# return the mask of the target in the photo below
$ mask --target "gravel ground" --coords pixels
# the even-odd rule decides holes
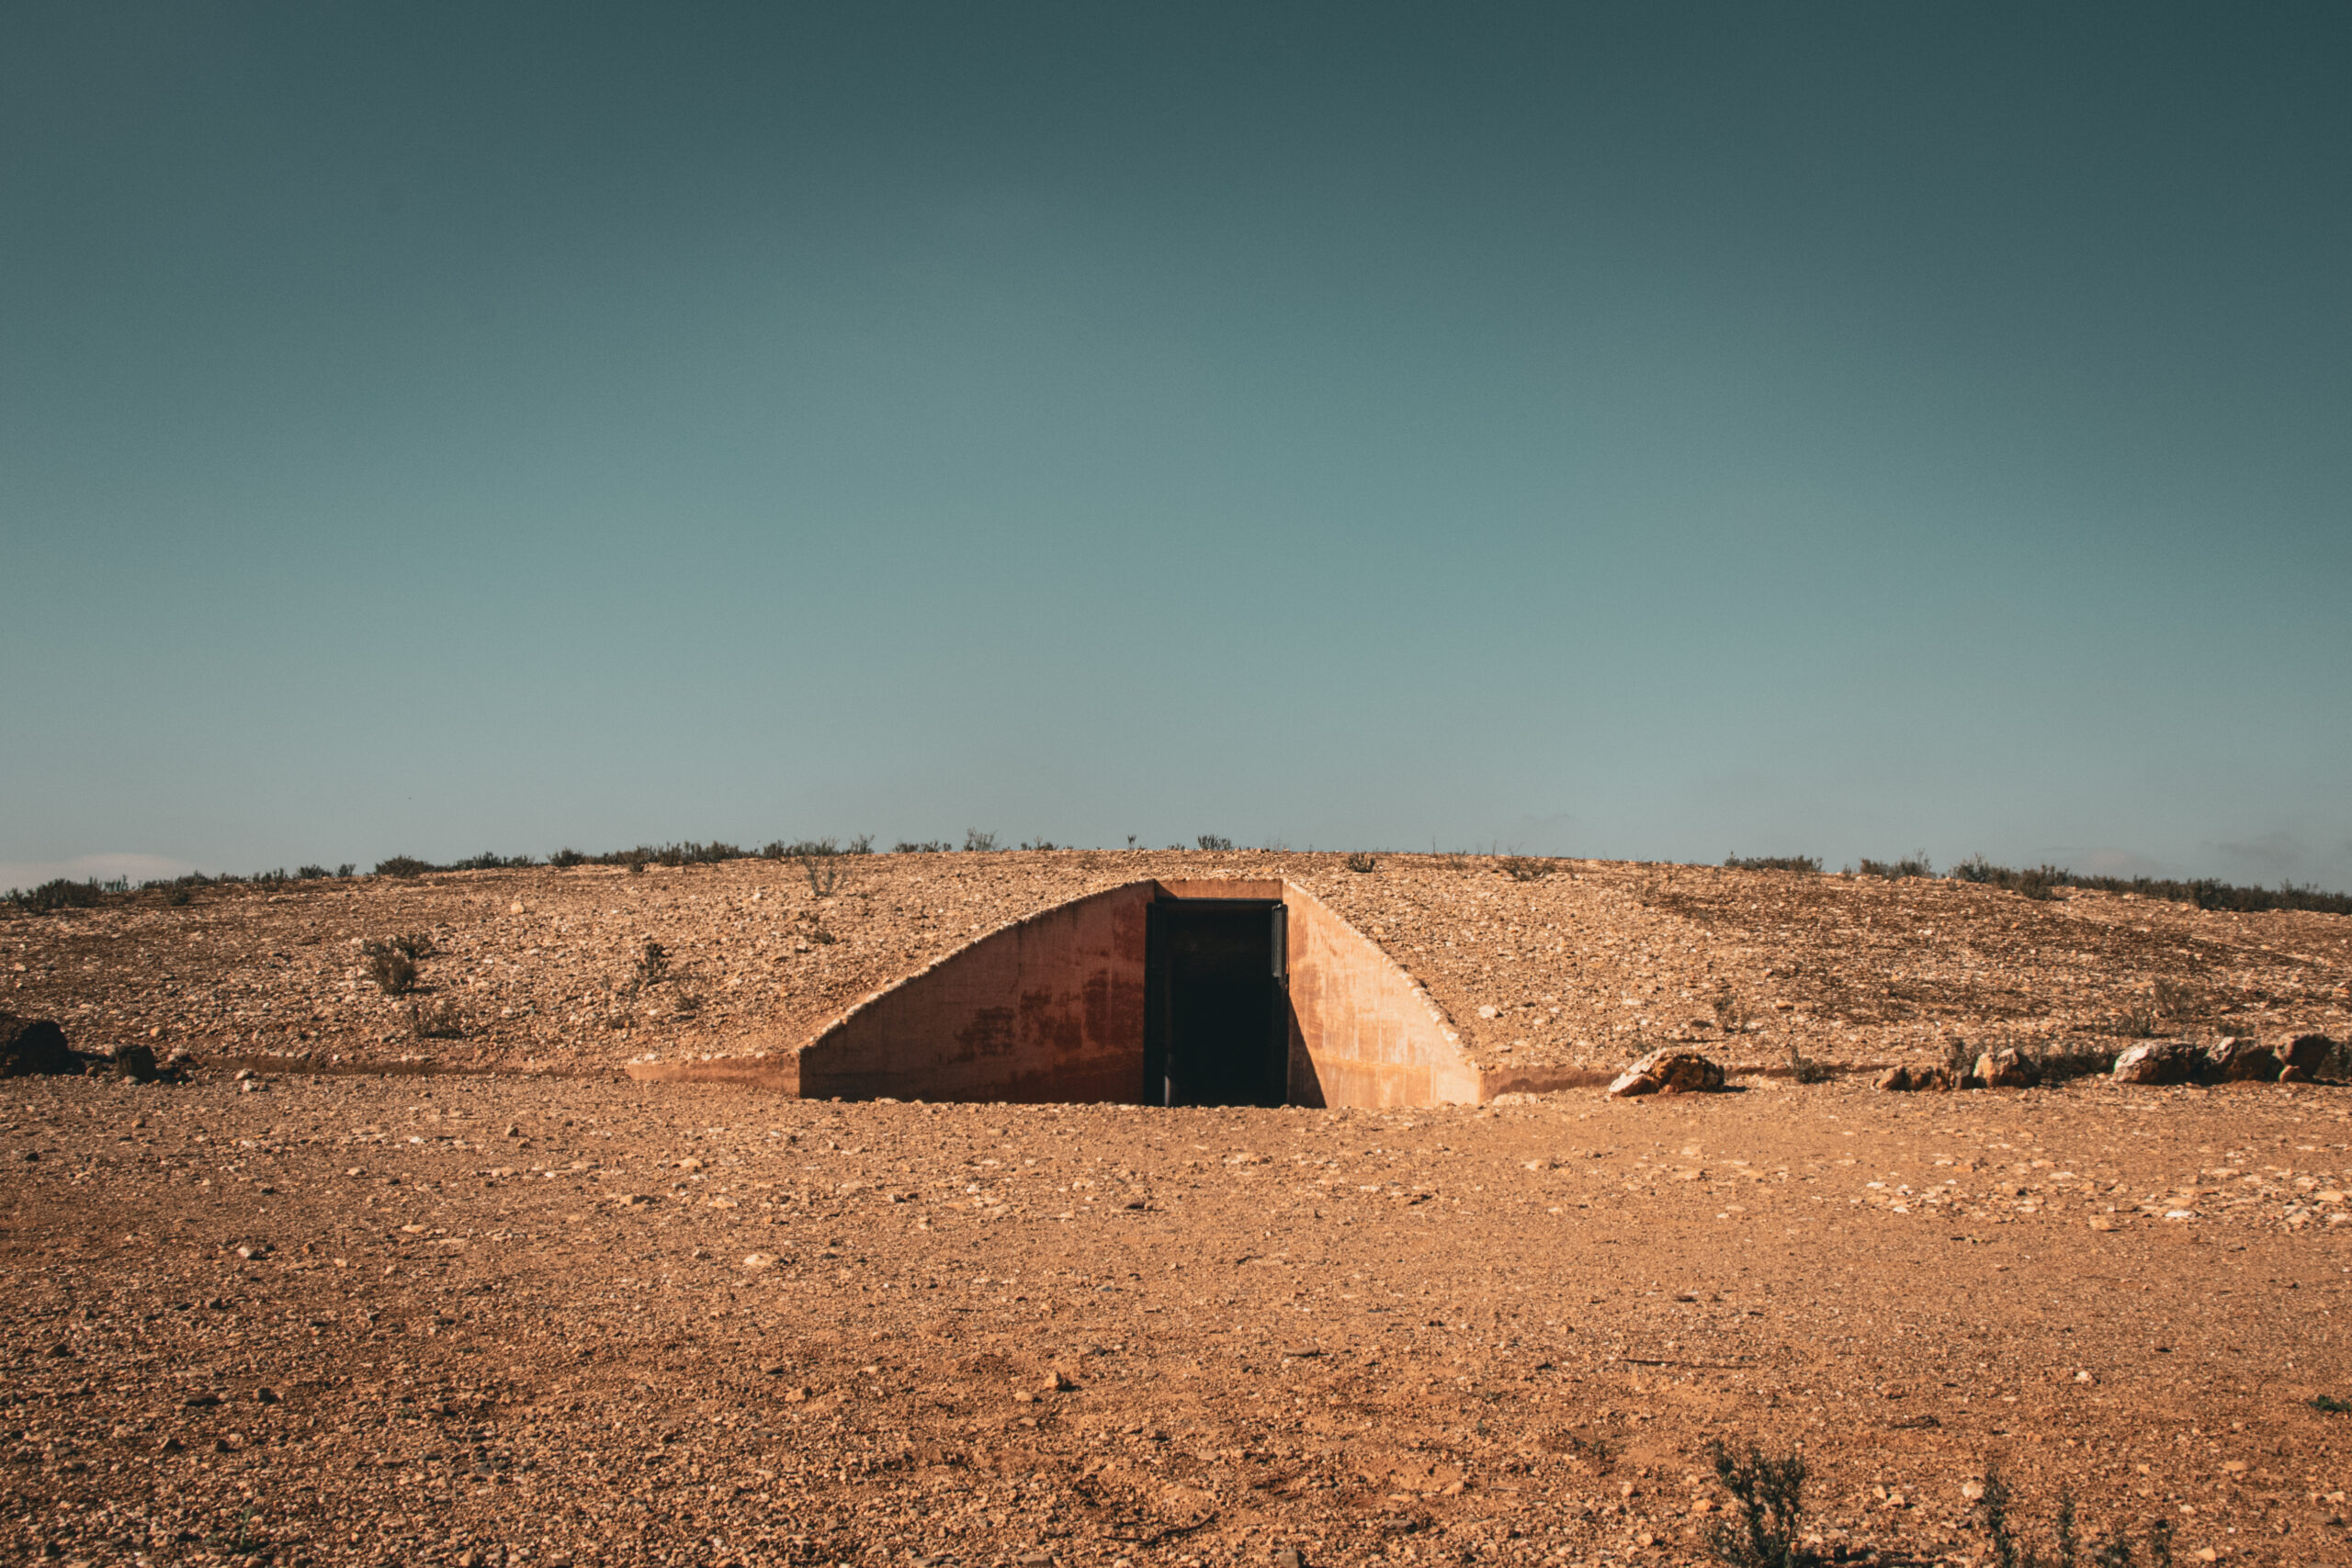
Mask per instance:
[[[822,897],[799,864],[755,861],[629,874],[594,866],[203,889],[181,908],[142,893],[92,910],[0,918],[0,1010],[59,1018],[83,1049],[147,1039],[159,1048],[255,1059],[298,1052],[347,1061],[421,1058],[486,1066],[605,1067],[634,1058],[796,1047],[847,1007],[994,929],[1070,898],[1143,877],[1287,876],[1312,891],[1420,979],[1481,1066],[1615,1069],[1649,1043],[1711,1039],[1733,1061],[1784,1061],[1789,1046],[1828,1064],[1942,1060],[1950,1043],[2119,1043],[2128,1011],[2154,1004],[2162,982],[2183,1011],[2153,1021],[2169,1032],[2352,1033],[2352,920],[2336,915],[2210,913],[2179,904],[2071,890],[2045,902],[1962,883],[1561,861],[1522,882],[1493,857],[1385,855],[1365,874],[1331,854],[1059,852],[843,856],[823,865],[839,884]],[[416,998],[387,998],[370,981],[360,944],[410,932],[430,940]],[[458,1015],[461,1038],[417,1039],[410,1016],[417,1000]],[[631,988],[648,940],[666,950],[668,977]],[[1754,1028],[1725,1041],[1713,1005],[1724,994]]]
[[[0,1083],[2,1555],[12,1561],[325,1563],[1270,1563],[1293,1548],[1308,1562],[1696,1562],[1723,1494],[1705,1476],[1711,1439],[1804,1450],[1815,1523],[1828,1547],[1984,1562],[1962,1488],[2000,1463],[2037,1532],[2070,1488],[2091,1531],[2172,1521],[2180,1562],[2349,1562],[2342,1519],[2352,1422],[2308,1402],[2352,1393],[2343,1330],[2352,1100],[2329,1087],[1880,1095],[1849,1082],[1625,1103],[1575,1090],[1521,1104],[1398,1112],[834,1104],[598,1078],[199,1074],[179,1086],[78,1077]]]

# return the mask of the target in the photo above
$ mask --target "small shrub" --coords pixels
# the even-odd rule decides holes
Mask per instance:
[[[1374,855],[1363,852],[1351,852],[1345,857],[1344,863],[1347,869],[1352,873],[1368,874],[1374,872],[1378,863]]]
[[[669,957],[662,946],[657,941],[647,939],[634,966],[634,981],[639,987],[658,984],[669,977],[671,971]]]
[[[1711,1004],[1719,1028],[1726,1037],[1745,1032],[1750,1021],[1749,1010],[1726,979],[1719,982]]]
[[[1557,869],[1555,863],[1539,858],[1513,855],[1502,857],[1497,862],[1498,867],[1513,881],[1526,883],[1540,881]]]
[[[2067,869],[2046,864],[2022,870],[1996,865],[1981,853],[1973,855],[1952,866],[1948,874],[1953,879],[1981,886],[1999,887],[2035,900],[2048,900],[2055,888],[2077,881]]]
[[[1196,838],[1197,848],[1202,851],[1212,852],[1231,852],[1235,845],[1229,837],[1204,833]]]
[[[831,856],[803,855],[800,863],[808,878],[813,896],[820,899],[831,896],[839,883],[841,868]]]
[[[166,905],[174,907],[185,907],[192,901],[193,888],[186,883],[175,882],[167,886],[164,891],[164,899]]]
[[[2193,1023],[2204,1018],[2209,1010],[2205,998],[2193,986],[2168,978],[2158,978],[2154,987],[2153,1002],[2155,1011],[2166,1020],[2182,1024]]]
[[[997,851],[999,847],[997,835],[992,832],[984,832],[976,829],[967,829],[963,849],[967,852],[989,852]]]
[[[1881,862],[1864,858],[1860,863],[1860,874],[1889,880],[1932,877],[1934,874],[1926,852],[1922,850],[1894,862]]]
[[[1734,1498],[1736,1519],[1713,1529],[1708,1544],[1717,1562],[1730,1568],[1816,1568],[1825,1559],[1802,1542],[1803,1520],[1802,1492],[1808,1472],[1800,1453],[1772,1460],[1751,1445],[1745,1456],[1736,1456],[1717,1438],[1710,1450],[1716,1478]]]
[[[1996,1568],[2075,1568],[2080,1551],[2075,1505],[2070,1492],[2062,1491],[2052,1532],[2055,1555],[2046,1557],[2020,1541],[2010,1522],[2009,1508],[2014,1496],[1997,1467],[1988,1467],[1978,1506]],[[2096,1568],[2134,1568],[2134,1549],[2127,1534],[2120,1531],[2098,1550],[2092,1561]],[[2159,1517],[2151,1527],[2148,1543],[2151,1568],[2169,1568],[2173,1561],[2171,1545],[2172,1523]]]
[[[950,852],[954,846],[944,840],[931,840],[920,841],[901,840],[895,843],[890,853],[933,853]]]
[[[340,863],[335,869],[334,874],[337,879],[349,879],[356,874],[356,865],[352,863]]]
[[[413,932],[395,936],[388,940],[387,945],[393,950],[413,960],[421,960],[433,954],[435,950],[429,933]]]
[[[420,1039],[458,1039],[464,1035],[463,1017],[455,1004],[446,1000],[411,1004],[411,1023],[413,1035]]]
[[[2043,1083],[2050,1083],[2108,1074],[2112,1071],[2118,1053],[2112,1049],[2079,1043],[2046,1047],[2034,1053],[2035,1065]]]
[[[505,857],[490,851],[455,862],[449,869],[461,870],[491,870],[513,868],[527,868],[535,863],[530,855]]]
[[[1034,842],[1025,841],[1020,846],[1023,851],[1055,852],[1063,847],[1051,840],[1041,838]]]
[[[2159,1026],[2158,1015],[2154,1008],[2144,1003],[2133,1003],[2123,1010],[2119,1016],[2114,1032],[2122,1037],[2132,1039],[2147,1039],[2155,1035]]]
[[[314,864],[306,864],[298,868],[295,874],[296,878],[300,880],[324,880],[331,874],[325,867]]]
[[[437,869],[431,863],[405,854],[398,854],[379,862],[374,868],[374,874],[405,878],[413,878]]]
[[[1790,1070],[1793,1081],[1799,1084],[1809,1085],[1828,1081],[1833,1076],[1831,1068],[1826,1064],[1805,1057],[1801,1052],[1795,1041],[1792,1039],[1787,1042],[1786,1050]]]
[[[1962,1085],[1972,1077],[1979,1052],[1963,1039],[1954,1038],[1947,1043],[1944,1068],[1953,1086]]]
[[[1814,856],[1769,856],[1743,857],[1734,854],[1727,856],[1723,864],[1727,869],[1783,871],[1818,874],[1822,868],[1821,858]]]
[[[549,856],[548,863],[552,867],[566,868],[577,866],[585,863],[589,857],[575,849],[566,847],[560,849]]]
[[[47,913],[61,909],[96,907],[103,902],[104,891],[96,881],[76,882],[60,878],[43,884],[28,891],[12,891],[8,897],[31,913]]]
[[[830,945],[835,943],[837,937],[820,922],[811,921],[808,933],[809,941],[821,945]]]
[[[2325,1393],[2321,1393],[2308,1402],[2311,1407],[2319,1412],[2329,1415],[2352,1413],[2352,1402],[2348,1402]]]
[[[362,950],[371,976],[382,994],[389,996],[402,996],[413,989],[418,978],[418,969],[413,958],[389,942],[367,943]]]

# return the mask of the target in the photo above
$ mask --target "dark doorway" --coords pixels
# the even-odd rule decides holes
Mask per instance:
[[[1148,907],[1147,933],[1145,1102],[1168,1105],[1281,1106],[1288,1100],[1289,1035],[1284,908],[1279,899],[1172,899],[1163,897]]]

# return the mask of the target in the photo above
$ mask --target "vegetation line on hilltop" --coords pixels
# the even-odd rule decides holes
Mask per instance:
[[[591,853],[565,846],[544,857],[484,852],[443,863],[399,853],[376,863],[372,875],[407,879],[435,873],[590,865],[620,866],[638,874],[650,865],[675,867],[752,859],[801,862],[820,890],[831,879],[818,865],[836,856],[958,852],[952,840],[900,840],[880,852],[871,834],[850,839],[775,840],[754,850],[723,840],[683,841]],[[2230,912],[2301,911],[2352,915],[2352,895],[2283,881],[2276,889],[2205,878],[2120,877],[2081,874],[2048,864],[2021,869],[2000,866],[1977,854],[1951,866],[1942,878],[2047,899],[2060,887],[2128,895]],[[174,878],[142,881],[59,878],[0,895],[0,903],[34,914],[103,905],[110,897],[161,890],[169,904],[186,904],[196,889],[216,886],[268,886],[352,878],[361,874],[346,862],[334,868],[311,864],[249,874],[189,873]],[[1495,852],[1481,856],[1431,852],[1427,859],[1450,871],[1494,869],[1519,882],[1538,881],[1563,863],[1555,859]],[[1924,851],[1892,861],[1864,859],[1835,875],[1894,880],[1938,877]],[[1721,863],[1725,869],[1825,875],[1821,857],[1805,855],[1732,856]],[[994,833],[969,829],[960,848],[963,853],[997,852],[1012,849]],[[1349,870],[1370,874],[1381,863],[1374,855],[1360,851],[1344,855]],[[1202,834],[1195,844],[1203,852],[1233,852],[1233,839]],[[1041,837],[1017,845],[1023,852],[1076,849]],[[1262,846],[1264,852],[1287,852],[1287,846],[1276,840]],[[1382,852],[1397,859],[1422,859],[1419,852]]]

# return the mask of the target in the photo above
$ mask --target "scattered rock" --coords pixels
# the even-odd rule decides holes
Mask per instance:
[[[2283,1066],[2276,1054],[2252,1037],[2229,1036],[2204,1049],[2199,1077],[2209,1082],[2275,1082],[2279,1078]]]
[[[1648,1054],[1632,1065],[1611,1084],[1607,1093],[1612,1097],[1629,1097],[1657,1093],[1704,1092],[1722,1089],[1724,1079],[1724,1068],[1698,1052],[1664,1048]]]
[[[2179,1042],[2145,1042],[2130,1046],[2119,1055],[2110,1075],[2115,1083],[2155,1086],[2185,1083],[2194,1077],[2199,1057],[2194,1046]]]
[[[1954,1086],[1950,1074],[1941,1067],[1910,1067],[1898,1066],[1881,1075],[1875,1081],[1875,1087],[1883,1090],[1901,1092],[1950,1089]]]
[[[117,1047],[108,1059],[108,1064],[119,1076],[136,1083],[154,1082],[163,1073],[152,1048],[142,1043],[132,1043]]]
[[[2280,1077],[2281,1082],[2312,1082],[2336,1045],[2336,1042],[2324,1034],[2310,1033],[2296,1037],[2285,1048]]]
[[[55,1020],[21,1018],[12,1014],[0,1014],[0,1077],[69,1074],[79,1070],[80,1064]]]
[[[1972,1074],[1988,1088],[2030,1088],[2040,1083],[2040,1074],[2034,1064],[2014,1047],[1981,1054]]]

